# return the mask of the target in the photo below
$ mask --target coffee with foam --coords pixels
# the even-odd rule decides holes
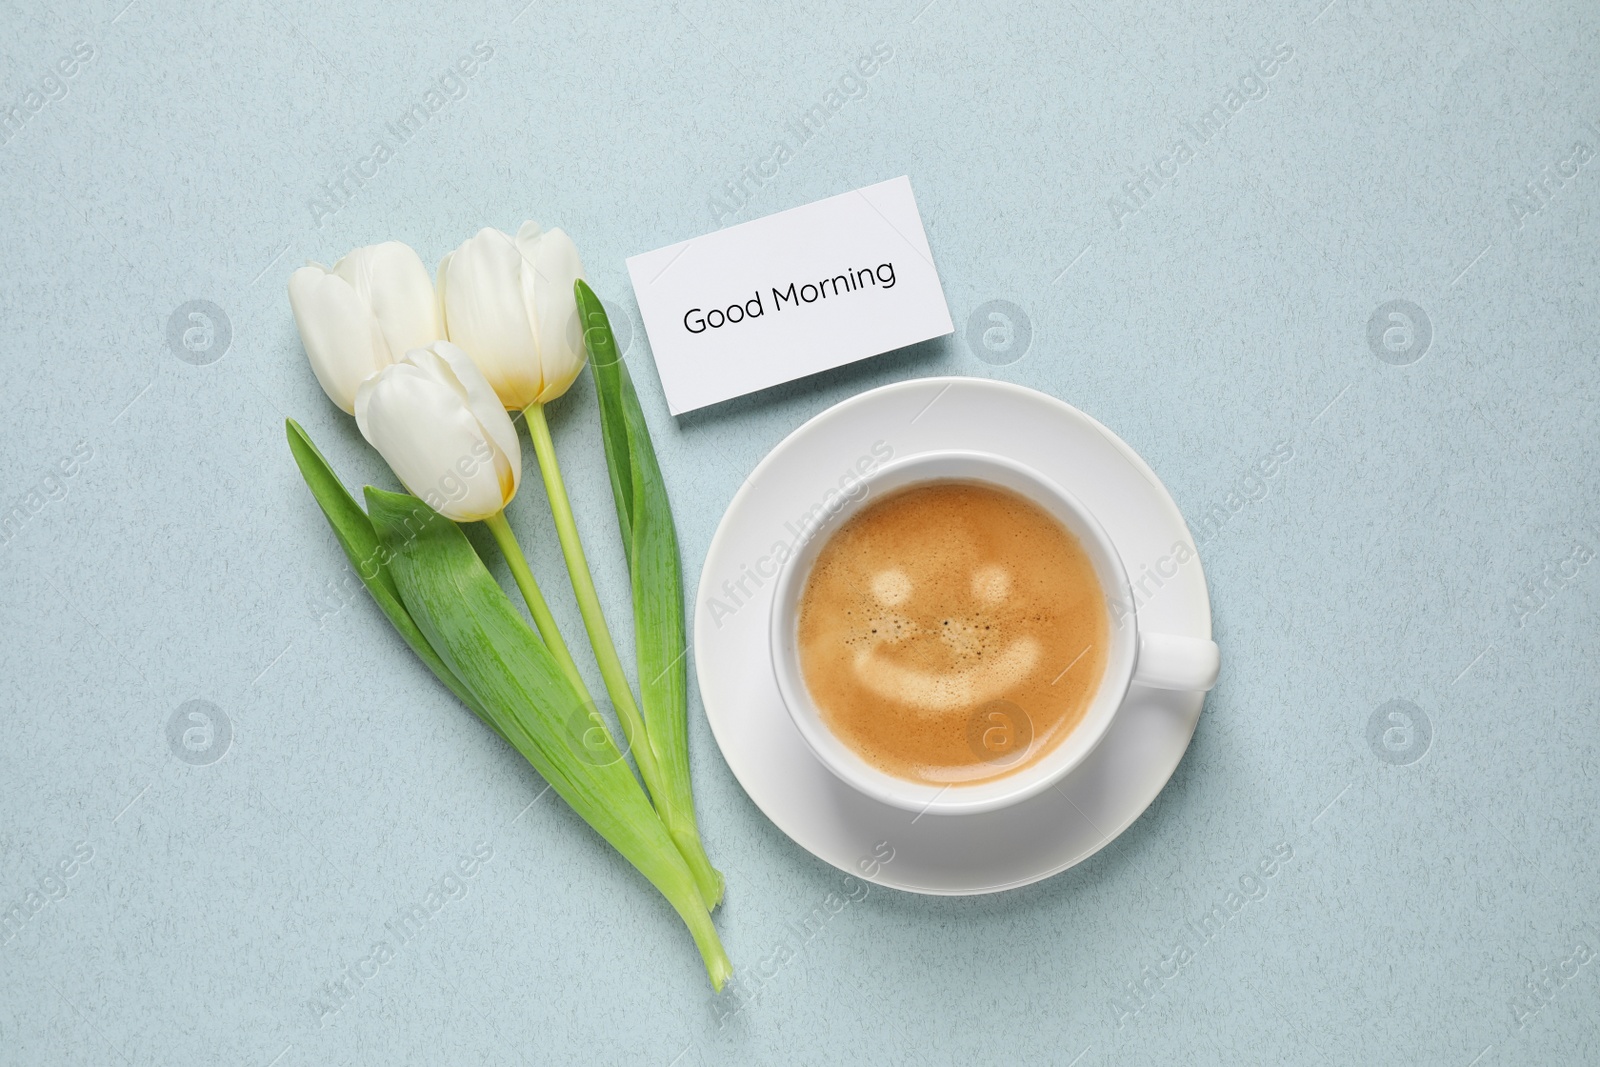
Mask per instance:
[[[827,727],[869,763],[896,777],[934,785],[974,784],[1009,774],[1044,757],[1078,725],[1100,684],[1109,651],[1107,602],[1089,557],[1073,533],[1036,504],[1016,492],[981,482],[945,480],[911,485],[865,507],[838,530],[821,549],[804,583],[798,623],[799,664],[804,681]]]

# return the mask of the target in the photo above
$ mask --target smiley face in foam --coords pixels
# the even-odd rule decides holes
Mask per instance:
[[[970,588],[974,611],[939,619],[937,626],[897,610],[911,601],[915,585],[902,569],[890,568],[874,574],[869,583],[872,595],[883,610],[869,619],[867,630],[874,638],[854,654],[854,668],[861,684],[884,699],[901,702],[928,716],[966,710],[996,699],[1015,688],[1038,666],[1042,650],[1041,641],[1028,634],[1006,641],[996,639],[993,617],[997,609],[1003,609],[1012,587],[1010,572],[1003,564],[984,563],[972,570]],[[930,635],[948,650],[948,664],[945,670],[932,670],[899,661],[883,649],[919,639]]]
[[[796,647],[805,684],[829,730],[869,761],[893,775],[940,785],[980,781],[1039,759],[1077,724],[1104,671],[1109,617],[1092,563],[1072,533],[1037,505],[1010,490],[981,483],[950,481],[913,485],[864,507],[829,538],[816,557],[801,596]],[[997,765],[969,740],[969,726],[998,700],[1027,718],[1032,741],[1025,760]]]

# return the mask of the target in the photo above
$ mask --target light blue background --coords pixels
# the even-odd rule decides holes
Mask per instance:
[[[1313,0],[1144,6],[912,0],[887,6],[509,3],[361,5],[255,0],[214,11],[150,0],[0,6],[0,103],[16,105],[78,41],[96,53],[0,150],[0,347],[5,363],[0,492],[9,507],[77,446],[93,454],[0,549],[0,905],[24,900],[82,842],[93,856],[0,950],[0,1061],[10,1064],[767,1063],[1600,1063],[1600,965],[1585,963],[1534,1014],[1528,980],[1557,973],[1580,942],[1600,953],[1599,561],[1582,566],[1525,619],[1514,598],[1600,536],[1596,432],[1600,158],[1519,219],[1509,201],[1584,143],[1600,151],[1600,9],[1588,0],[1542,4]],[[803,945],[792,931],[846,878],[791,844],[745,799],[692,708],[693,759],[705,837],[731,888],[718,921],[747,995],[738,1012],[711,995],[688,938],[660,899],[553,797],[533,773],[426,675],[363,595],[333,612],[345,564],[290,461],[281,422],[299,417],[351,484],[392,482],[305,367],[284,291],[294,266],[392,237],[433,261],[483,224],[511,229],[527,216],[572,233],[597,288],[635,321],[629,355],[673,493],[691,584],[723,507],[763,453],[808,416],[871,385],[938,372],[997,376],[1055,393],[1106,423],[1149,459],[1193,524],[1280,441],[1294,454],[1202,547],[1225,669],[1178,774],[1146,815],[1102,854],[1045,884],[991,898],[930,900],[874,888]],[[711,196],[760,161],[877,41],[894,55],[732,218],[748,218],[905,173],[912,177],[958,335],[674,421],[667,415],[624,273],[624,257],[715,228]],[[552,413],[606,604],[624,620],[624,578],[587,378]],[[326,1026],[307,1005],[479,842],[493,858]],[[1279,44],[1294,56],[1177,175],[1116,225],[1107,202]],[[312,200],[480,40],[494,57],[336,212],[316,212]],[[1294,857],[1184,969],[1115,1006],[1183,933],[1279,843]],[[1012,301],[1032,323],[1028,350],[1006,367],[980,360],[964,338],[969,315],[987,300]],[[570,634],[578,624],[536,478],[511,512]],[[234,729],[222,759],[200,767],[176,759],[166,724],[192,698],[215,703]],[[1423,309],[1433,340],[1417,363],[1383,363],[1366,340],[1374,309],[1400,298]],[[176,358],[168,318],[191,299],[222,308],[232,344],[206,366]],[[1367,720],[1393,698],[1415,702],[1433,733],[1408,765],[1380,760]]]

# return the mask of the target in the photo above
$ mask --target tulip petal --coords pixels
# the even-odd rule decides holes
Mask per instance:
[[[430,275],[416,252],[400,241],[389,241],[353,250],[334,265],[334,272],[347,281],[378,321],[391,361],[397,361],[410,349],[424,346],[443,337]]]
[[[538,359],[539,393],[542,394],[544,386],[544,367],[537,313],[540,278],[535,266],[534,257],[541,232],[540,226],[532,220],[525,220],[518,229],[514,242],[519,258],[517,269],[518,286],[525,320],[529,325]]]
[[[363,381],[388,364],[387,347],[376,321],[354,289],[343,279],[313,264],[293,272],[288,285],[290,302],[311,367],[325,392],[342,410],[352,414],[356,391]]]
[[[355,414],[362,435],[380,452],[407,489],[452,521],[481,521],[501,511],[507,501],[495,448],[487,439],[478,420],[456,390],[413,364],[394,364],[361,385],[356,397]]]
[[[483,432],[504,462],[505,498],[508,503],[520,486],[521,466],[520,443],[511,418],[494,390],[464,350],[448,341],[439,341],[425,349],[418,349],[408,354],[407,361],[422,368],[454,389],[478,421]]]
[[[538,352],[520,290],[520,254],[510,236],[486,227],[452,253],[441,267],[445,320],[450,341],[463,348],[489,381],[505,407],[519,410],[538,399],[540,387]]]
[[[535,273],[533,319],[541,361],[541,389],[538,400],[543,403],[556,399],[567,391],[583,367],[586,358],[574,293],[574,283],[585,275],[577,247],[563,230],[556,228],[542,234],[524,254],[524,273]]]
[[[448,321],[445,296],[448,272],[453,253],[446,253],[441,259],[438,265],[436,275],[436,296],[437,318],[441,332],[439,336],[443,339],[448,339]]]

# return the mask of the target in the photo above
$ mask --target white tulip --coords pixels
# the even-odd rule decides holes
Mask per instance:
[[[402,361],[384,368],[361,384],[355,396],[354,413],[362,435],[384,458],[409,491],[445,517],[458,522],[487,520],[500,513],[517,492],[521,471],[520,445],[510,417],[487,381],[462,349],[442,341],[408,352]]]
[[[556,399],[570,387],[586,360],[576,308],[573,283],[584,275],[576,246],[560,228],[541,233],[537,223],[525,222],[514,237],[487,227],[442,259],[438,272],[438,290],[442,321],[449,340],[465,349],[484,374],[508,409],[519,410]]]
[[[323,390],[344,412],[353,413],[357,388],[370,376],[396,362],[408,351],[444,338],[430,276],[417,253],[402,242],[392,241],[355,249],[335,263],[331,270],[313,262],[293,273],[289,281],[290,302],[309,361]]]

